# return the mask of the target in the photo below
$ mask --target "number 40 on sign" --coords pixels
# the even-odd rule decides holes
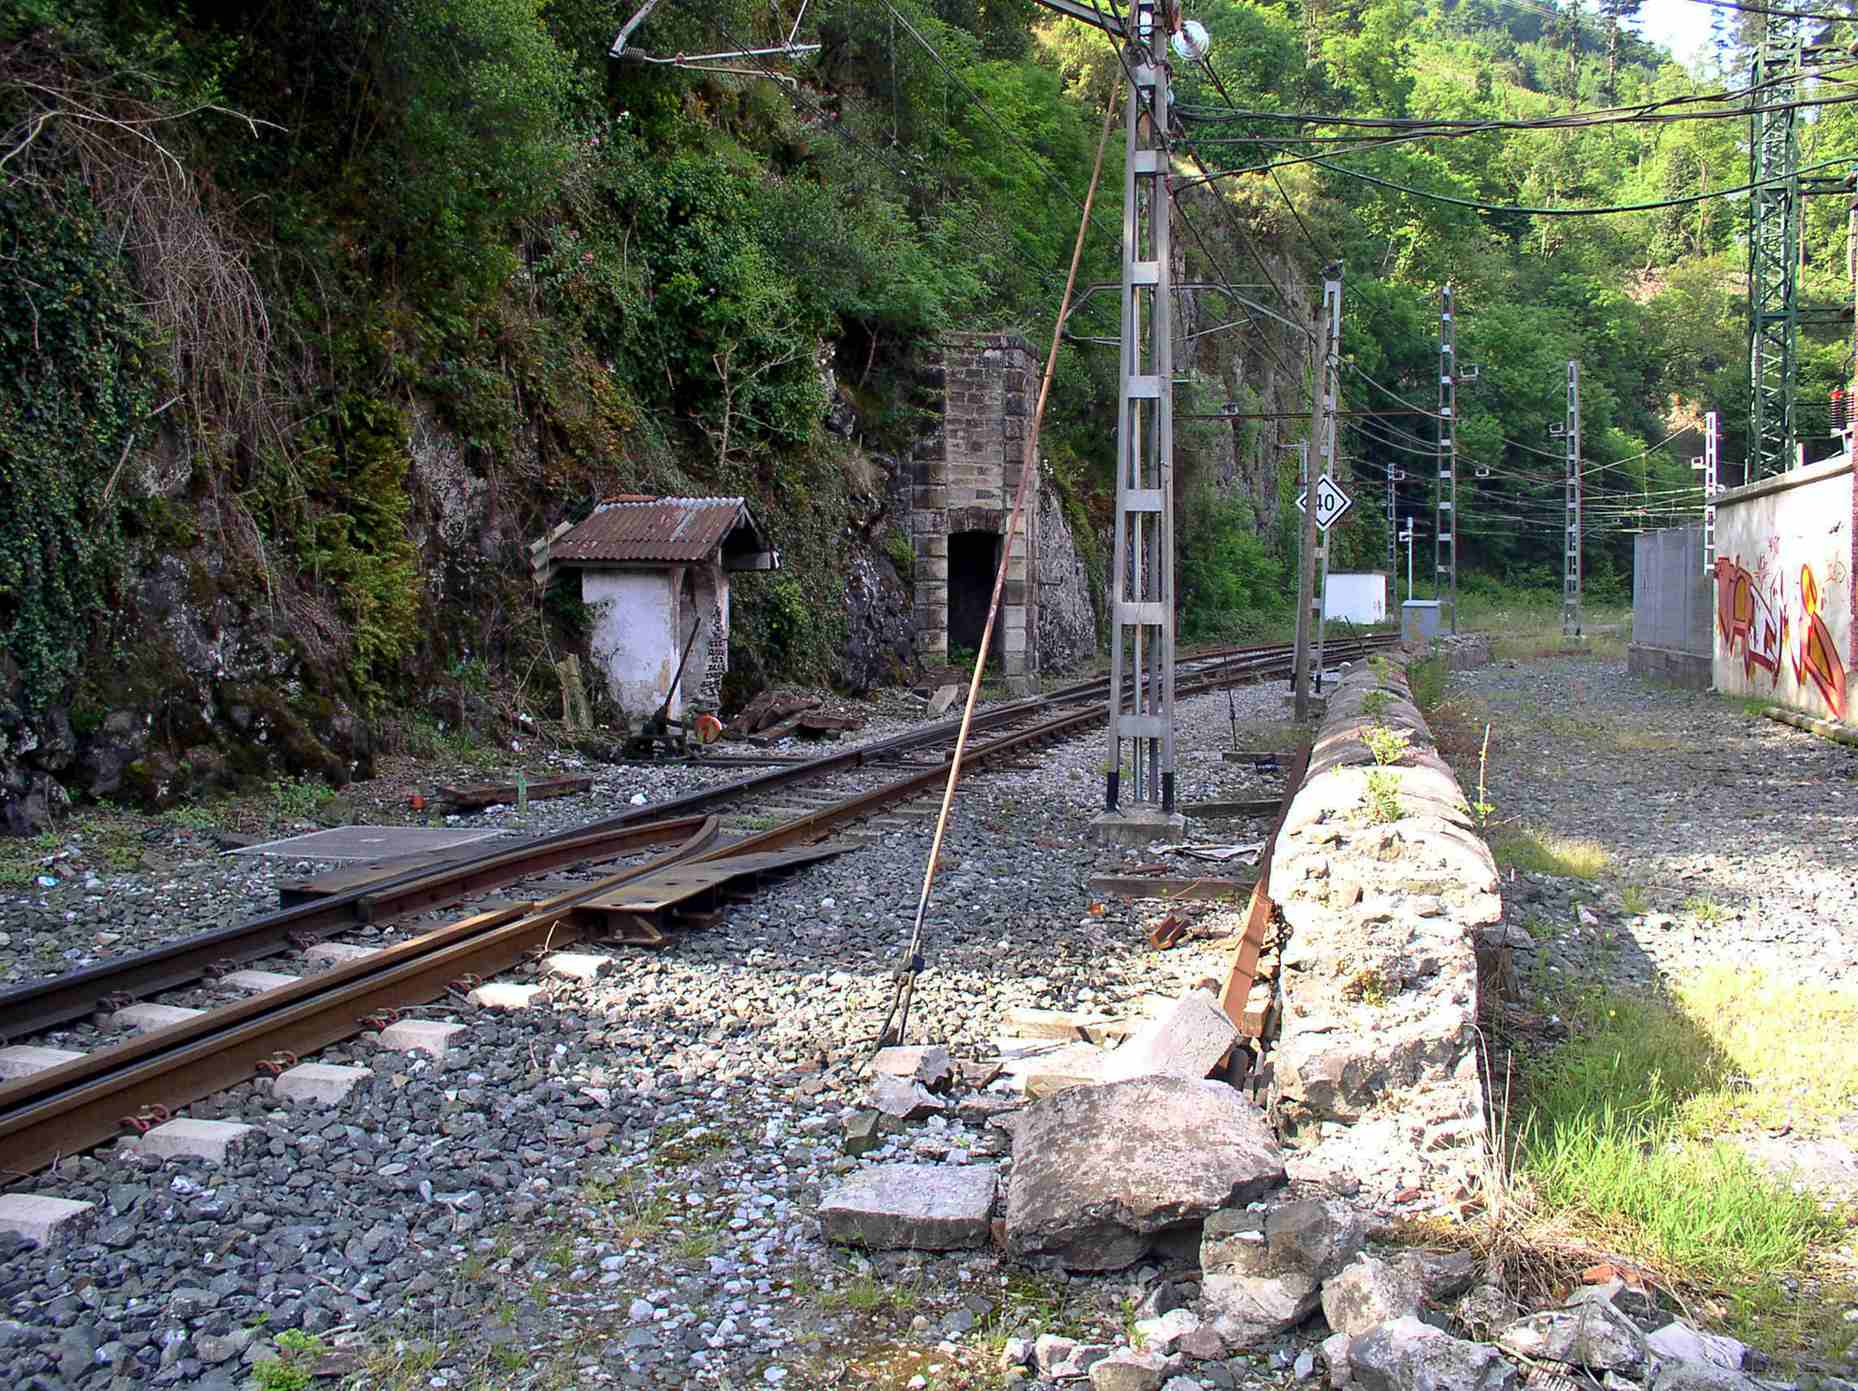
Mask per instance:
[[[1316,486],[1316,524],[1319,530],[1326,531],[1352,507],[1353,501],[1329,476],[1319,476]],[[1306,489],[1295,501],[1300,513],[1306,510],[1308,493]]]

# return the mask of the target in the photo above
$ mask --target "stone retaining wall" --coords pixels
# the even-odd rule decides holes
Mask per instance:
[[[1402,657],[1393,656],[1349,669],[1332,690],[1304,784],[1291,804],[1273,861],[1269,890],[1289,928],[1280,968],[1281,1033],[1275,1052],[1271,1099],[1279,1128],[1298,1152],[1291,1176],[1361,1187],[1383,1195],[1416,1188],[1449,1202],[1480,1164],[1485,1117],[1476,1046],[1478,991],[1477,933],[1500,918],[1497,872],[1462,792],[1408,693]],[[1367,739],[1381,730],[1404,732],[1411,746],[1398,760],[1379,767]]]

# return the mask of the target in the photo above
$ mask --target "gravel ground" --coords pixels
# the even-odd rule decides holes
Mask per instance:
[[[926,820],[794,876],[659,954],[618,947],[616,969],[592,985],[555,984],[551,1005],[508,1014],[439,1005],[419,1013],[468,1022],[468,1040],[441,1063],[356,1042],[317,1059],[368,1065],[375,1074],[331,1109],[282,1108],[259,1082],[189,1109],[193,1116],[245,1120],[258,1134],[226,1167],[147,1161],[124,1144],[71,1160],[24,1190],[96,1202],[96,1224],[55,1251],[0,1249],[0,1372],[23,1388],[238,1387],[282,1331],[296,1329],[369,1359],[358,1383],[372,1387],[679,1386],[977,1386],[991,1384],[998,1339],[1013,1331],[1118,1332],[1159,1271],[1075,1280],[1006,1271],[987,1253],[868,1258],[823,1246],[813,1214],[822,1187],[850,1168],[907,1154],[953,1163],[1001,1162],[1005,1139],[972,1110],[931,1118],[858,1160],[841,1153],[840,1119],[865,1093],[856,1069],[887,1005],[930,839]],[[1158,955],[1142,939],[1158,904],[1092,904],[1084,881],[1123,856],[1091,846],[1085,830],[1101,799],[1103,744],[1092,736],[966,783],[945,849],[910,1033],[969,1057],[988,1053],[1002,1012],[1013,1005],[1112,1012],[1149,993],[1174,993],[1224,967],[1235,910],[1207,908],[1184,947]],[[7,906],[16,974],[95,956],[101,923],[126,950],[272,903],[276,877],[303,870],[203,857],[183,832],[163,830],[163,872],[83,876]],[[1231,740],[1224,693],[1180,702],[1183,797],[1274,796],[1278,782],[1218,757]],[[683,789],[688,770],[612,769],[594,796],[537,804],[526,829],[553,829],[604,814],[643,785],[654,800]],[[1298,1343],[1195,1370],[1207,1387],[1281,1385]],[[1279,683],[1237,692],[1243,742],[1270,742],[1284,709]],[[1241,821],[1197,827],[1216,839],[1261,839],[1268,826]]]
[[[1503,886],[1511,923],[1550,927],[1549,961],[1560,968],[1636,986],[1711,964],[1766,965],[1851,983],[1858,975],[1858,833],[1858,758],[1851,750],[1745,711],[1742,702],[1673,688],[1627,673],[1619,660],[1566,657],[1522,664],[1506,662],[1451,677],[1450,692],[1486,709],[1493,726],[1487,793],[1496,821],[1598,842],[1610,858],[1602,877],[1593,882],[1524,874]],[[1458,760],[1469,794],[1475,779],[1475,751]],[[1575,905],[1585,905],[1606,920],[1582,928]]]

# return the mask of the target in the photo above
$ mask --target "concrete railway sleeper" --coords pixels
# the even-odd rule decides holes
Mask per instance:
[[[20,1177],[133,1128],[181,1143],[172,1111],[272,1070],[282,1091],[339,1094],[363,1073],[298,1060],[358,1032],[395,1027],[395,1011],[476,986],[474,1004],[526,1004],[535,987],[479,984],[547,951],[550,973],[589,979],[612,959],[562,951],[590,938],[654,944],[666,940],[646,918],[643,938],[623,929],[625,891],[675,865],[693,872],[741,861],[750,876],[782,865],[783,854],[941,785],[945,762],[817,807],[741,839],[725,838],[716,815],[639,821],[703,801],[712,807],[740,801],[750,789],[734,784],[617,816],[587,828],[454,865],[363,886],[337,903],[316,903],[261,919],[276,941],[278,920],[339,930],[340,925],[456,900],[473,890],[509,884],[548,868],[605,858],[682,835],[688,838],[669,853],[547,899],[476,914],[382,949],[313,941],[304,954],[330,964],[315,975],[227,971],[238,959],[222,945],[234,928],[125,960],[157,989],[210,977],[255,993],[215,1009],[195,1010],[114,1000],[120,1024],[141,1024],[147,1031],[86,1054],[41,1057],[39,1069],[0,1085],[0,1173]],[[1055,709],[1054,695],[994,713],[993,728],[1042,716],[972,748],[972,766],[1010,761],[1049,741],[1072,737],[1102,720],[1100,705]],[[1208,658],[1181,682],[1184,691],[1281,674],[1289,655],[1281,648]],[[44,983],[47,998],[59,1001],[42,1013],[68,1019],[97,1006],[102,967]],[[443,1048],[443,1039],[411,1026],[427,1021],[404,1021],[405,1047]],[[814,761],[842,769],[852,753],[872,758],[870,747]],[[263,953],[255,936],[242,939],[247,961]],[[1359,655],[1370,643],[1359,643],[1335,655]],[[207,1123],[188,1120],[189,1135]]]

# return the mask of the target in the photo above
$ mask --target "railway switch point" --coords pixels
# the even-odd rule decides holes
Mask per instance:
[[[305,1062],[282,1073],[272,1083],[272,1095],[280,1100],[317,1105],[334,1105],[344,1100],[357,1084],[373,1074],[365,1067]]]
[[[0,1049],[0,1080],[9,1080],[23,1077],[84,1057],[81,1052],[31,1045],[17,1045]]]
[[[380,1047],[387,1050],[407,1052],[423,1052],[436,1059],[443,1059],[448,1052],[451,1039],[468,1028],[463,1024],[411,1019],[397,1021],[379,1033],[377,1041]]]
[[[8,1194],[0,1197],[0,1232],[11,1232],[37,1245],[46,1246],[82,1219],[96,1207],[92,1202],[24,1194]]]
[[[234,1147],[256,1131],[253,1126],[233,1122],[179,1118],[154,1127],[135,1144],[141,1155],[162,1159],[197,1158],[213,1163],[224,1163]]]
[[[545,996],[545,989],[542,985],[493,982],[479,986],[470,991],[467,997],[468,1003],[489,1009],[510,1010],[528,1008],[539,998]]]
[[[108,1026],[117,1029],[139,1031],[148,1031],[165,1027],[196,1017],[204,1011],[197,1009],[156,1004],[134,1004],[113,1012],[107,1018]]]
[[[1182,812],[1168,813],[1153,805],[1136,804],[1097,814],[1091,822],[1094,837],[1098,843],[1124,846],[1130,848],[1142,848],[1157,840],[1177,842],[1185,835],[1186,817]]]

